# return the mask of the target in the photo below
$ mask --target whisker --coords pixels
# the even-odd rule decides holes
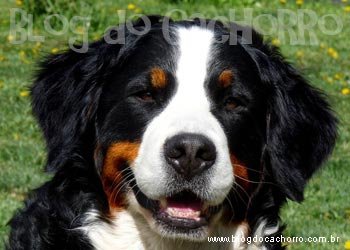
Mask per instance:
[[[260,182],[254,181],[252,181],[244,178],[238,175],[234,174],[234,176],[245,181],[250,183],[261,184],[266,184],[277,185],[274,183],[270,182],[266,182],[258,181]]]
[[[130,191],[131,190],[138,185],[137,184],[136,182],[134,185],[130,187]],[[135,194],[136,197],[139,193],[140,192],[142,191],[140,190],[139,188]]]
[[[238,186],[236,187],[239,187],[244,193],[247,197],[248,199],[250,196],[246,190],[238,183],[236,183],[234,184]],[[236,189],[233,190],[238,191]]]
[[[119,176],[123,175],[125,171],[129,170],[129,168],[126,168],[122,170],[123,171],[117,172],[119,173],[115,176],[113,181],[112,184],[113,185],[115,181],[116,181]]]
[[[114,196],[113,200],[115,201],[117,199],[119,192],[129,185],[132,180],[133,182],[133,179],[132,179],[129,181],[124,182],[122,186],[116,190],[112,192],[115,193],[113,192],[117,191],[115,195]]]
[[[134,179],[132,179],[128,181],[122,180],[121,182],[117,183],[117,185],[113,187],[113,184],[112,186],[113,190],[111,194],[112,197],[113,195],[113,199],[114,201],[116,200],[118,195],[120,191],[121,190],[128,184]],[[132,174],[132,173],[125,175],[125,179],[129,178]]]
[[[236,193],[243,203],[247,206],[248,204],[242,197],[239,192],[236,192]],[[248,198],[249,200],[249,197]]]
[[[116,177],[111,185],[112,188],[113,186],[113,189],[117,189],[119,185],[123,184],[125,180],[123,180],[123,178],[120,182],[116,183],[117,180]],[[124,176],[124,179],[125,179],[129,178],[132,174],[133,173],[128,173],[128,174]]]
[[[227,200],[232,211],[232,214],[229,220],[230,221],[233,219],[234,215],[234,209],[232,204],[229,198],[228,197],[227,195],[225,198],[225,200]]]
[[[242,165],[233,163],[232,165],[235,166],[241,167],[251,171],[263,174],[265,172],[261,171],[247,167]]]

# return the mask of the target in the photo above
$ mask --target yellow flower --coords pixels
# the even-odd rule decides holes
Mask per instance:
[[[23,90],[25,91],[21,91],[20,94],[21,97],[25,97],[29,96],[30,92],[27,90]]]
[[[341,92],[343,95],[349,95],[350,93],[350,89],[348,88],[343,88]],[[347,241],[348,243],[349,248],[347,248],[345,249],[350,249],[350,241]]]
[[[23,1],[21,0],[16,0],[16,5],[18,6],[22,6],[23,5]]]
[[[346,6],[345,8],[344,6],[344,10],[346,13],[350,13],[350,6]]]
[[[339,58],[339,54],[338,53],[335,49],[330,47],[331,48],[328,48],[327,52],[329,56],[333,58],[334,59],[338,59]]]
[[[298,58],[300,59],[304,57],[304,52],[300,50],[296,52],[297,59]]]
[[[76,31],[76,33],[80,35],[84,34],[85,30],[85,28],[81,26],[77,27],[75,31]]]
[[[340,73],[336,73],[334,76],[335,81],[336,80],[338,80],[342,79],[342,74]]]
[[[29,62],[27,58],[26,59],[26,55],[25,51],[21,50],[19,53],[19,57],[20,61],[26,64],[29,64]]]
[[[4,56],[0,55],[0,62],[7,60],[6,59]]]
[[[134,12],[138,14],[142,13],[142,9],[140,8],[136,8]]]
[[[321,49],[325,49],[326,47],[327,46],[323,43],[320,43],[320,47]]]
[[[32,48],[32,51],[34,55],[38,55],[40,49],[42,45],[40,42],[36,42],[35,46]]]
[[[329,84],[333,84],[334,81],[333,80],[331,77],[327,76],[326,78],[326,82],[331,83]]]
[[[270,42],[275,46],[280,46],[281,43],[279,39],[275,38]]]
[[[291,243],[287,242],[283,242],[281,243],[282,247],[284,247],[288,249],[291,249]]]
[[[339,56],[338,52],[334,52],[332,55],[332,58],[337,59],[339,58]]]
[[[10,34],[7,36],[8,43],[9,41],[10,43],[14,40],[14,36]]]
[[[52,54],[54,54],[58,53],[59,49],[57,48],[52,48],[51,51]]]
[[[296,4],[299,5],[301,5],[305,2],[302,0],[296,0]]]
[[[287,1],[285,0],[280,0],[281,5],[282,4],[286,4]]]
[[[32,50],[32,52],[34,56],[38,55],[38,49],[35,47],[33,47]]]
[[[350,240],[347,240],[345,243],[344,247],[346,250],[350,250]]]
[[[340,0],[344,3],[347,3],[347,0]]]
[[[127,9],[130,10],[134,10],[136,7],[136,5],[132,3],[131,3],[127,5]]]
[[[17,141],[19,140],[19,137],[18,133],[13,133],[13,139]]]
[[[350,217],[350,208],[345,210],[345,213],[349,219]],[[350,240],[349,239],[349,241],[350,241]]]
[[[94,40],[92,41],[96,41],[100,39],[100,35],[98,34],[94,34],[92,39]]]

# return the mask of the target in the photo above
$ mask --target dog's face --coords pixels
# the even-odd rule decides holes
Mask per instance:
[[[103,158],[102,177],[111,206],[121,206],[116,191],[128,199],[130,206],[144,214],[152,227],[164,234],[177,234],[188,237],[205,235],[211,221],[220,210],[220,206],[228,195],[235,181],[235,176],[249,183],[248,169],[237,164],[237,154],[244,150],[252,152],[249,169],[258,167],[263,143],[264,126],[258,126],[264,123],[264,115],[257,117],[255,109],[265,115],[263,96],[264,88],[259,81],[257,70],[252,60],[244,49],[226,44],[215,44],[215,32],[198,27],[171,27],[175,46],[170,46],[162,37],[160,30],[144,38],[147,42],[139,41],[140,47],[136,46],[121,70],[115,70],[115,74],[111,76],[101,97],[101,107],[106,111],[103,117],[98,116],[101,127],[99,135],[107,140],[99,142],[106,150]],[[129,177],[132,190],[126,195],[120,189],[120,181],[115,181],[117,175]]]
[[[112,214],[124,209],[143,216],[151,228],[163,236],[196,240],[203,240],[217,225],[235,220],[241,220],[238,210],[248,211],[248,202],[264,183],[271,183],[270,192],[301,201],[303,188],[307,180],[332,148],[335,136],[335,121],[325,102],[281,57],[259,41],[254,40],[252,45],[222,43],[216,42],[228,31],[220,26],[212,30],[202,28],[194,23],[174,23],[166,29],[173,43],[165,39],[162,27],[158,24],[143,36],[127,35],[126,45],[109,45],[103,42],[96,43],[87,55],[66,54],[52,60],[52,64],[62,63],[63,71],[49,75],[50,68],[39,77],[38,83],[34,89],[34,105],[40,121],[53,118],[58,113],[43,117],[44,113],[40,105],[54,105],[38,94],[43,88],[42,84],[50,79],[59,78],[53,88],[60,88],[69,82],[74,86],[66,96],[56,97],[56,104],[62,102],[62,107],[57,110],[63,114],[59,118],[63,122],[53,126],[50,122],[41,122],[50,148],[49,163],[53,168],[74,151],[93,162],[99,176],[108,204],[108,212]],[[235,195],[241,199],[232,199]]]

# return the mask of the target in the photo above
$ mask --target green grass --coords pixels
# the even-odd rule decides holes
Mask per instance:
[[[84,16],[92,15],[90,27],[88,31],[90,40],[101,36],[107,27],[118,23],[117,10],[126,9],[130,2],[122,1],[115,3],[111,1],[75,1],[62,1],[70,4],[68,8],[63,5],[54,5],[45,10],[35,8],[30,0],[21,6],[16,6],[15,1],[0,0],[0,7],[0,198],[0,243],[8,233],[7,223],[17,208],[21,207],[28,191],[38,186],[50,177],[42,171],[45,160],[45,147],[38,127],[31,114],[30,103],[25,91],[31,83],[31,76],[35,66],[35,61],[55,48],[66,48],[68,34],[57,37],[48,35],[43,29],[44,11],[51,13],[59,12],[70,18],[77,14]],[[323,46],[295,46],[282,42],[280,46],[282,51],[305,75],[313,84],[327,93],[340,119],[339,138],[334,153],[321,172],[317,173],[306,190],[306,201],[301,204],[289,202],[283,209],[282,219],[288,225],[285,236],[336,236],[342,238],[340,243],[309,244],[303,243],[290,245],[290,249],[344,249],[344,242],[350,239],[350,185],[349,176],[350,154],[350,95],[344,95],[341,91],[346,87],[350,88],[350,73],[349,69],[350,55],[350,13],[344,12],[344,5],[335,1],[306,1],[301,8],[313,9],[319,16],[331,13],[337,14],[344,24],[343,31],[336,36],[328,36],[316,29],[316,35]],[[278,8],[299,9],[294,1],[289,0],[284,6],[278,1],[205,0],[201,1],[185,0],[171,1],[140,0],[134,2],[137,10],[129,10],[128,15],[138,12],[149,14],[163,14],[172,9],[182,9],[189,15],[200,12],[208,18],[219,15],[228,16],[228,8],[237,8],[237,20],[242,20],[241,8],[245,7],[254,8],[254,14],[265,13],[276,15]],[[20,45],[13,45],[8,42],[10,19],[9,9],[15,7],[29,8],[34,12],[34,34],[46,35],[45,43],[38,44],[28,41]],[[327,51],[331,46],[340,54],[338,59],[332,58]],[[268,22],[262,22],[261,27],[269,28]],[[274,33],[267,38],[273,39],[278,35]],[[55,27],[59,27],[59,23],[54,23]],[[44,4],[50,2],[41,0]],[[181,18],[178,14],[174,18]]]

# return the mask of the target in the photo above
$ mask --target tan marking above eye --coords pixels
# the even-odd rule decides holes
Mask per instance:
[[[165,87],[167,83],[167,79],[166,72],[162,69],[158,67],[156,67],[152,69],[150,75],[151,79],[151,83],[154,88],[163,88]]]
[[[223,70],[219,76],[218,79],[218,83],[221,87],[225,88],[229,87],[232,83],[233,79],[233,75],[234,77],[232,70],[230,70],[226,69],[228,70]]]

